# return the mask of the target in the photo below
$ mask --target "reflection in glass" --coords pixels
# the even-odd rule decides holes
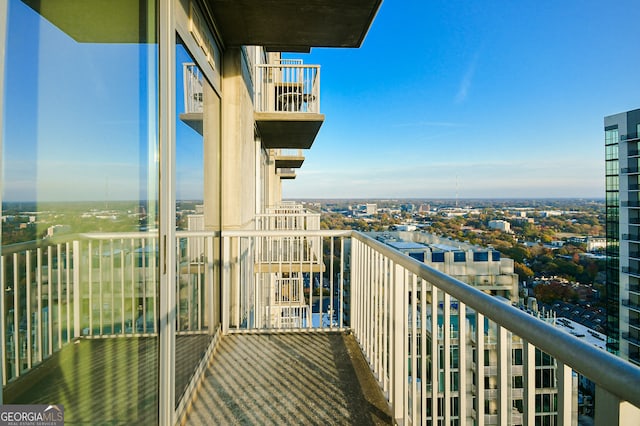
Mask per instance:
[[[96,2],[33,2],[9,1],[3,97],[2,222],[2,275],[4,291],[2,302],[3,403],[63,404],[68,423],[157,423],[158,403],[158,341],[157,337],[158,269],[157,59],[155,2],[143,0],[129,2],[131,10],[107,10],[118,6],[106,4],[100,15],[87,14]],[[120,22],[124,16],[139,18]]]

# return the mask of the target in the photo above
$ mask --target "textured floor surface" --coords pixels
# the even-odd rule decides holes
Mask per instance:
[[[363,425],[392,424],[391,415],[385,400],[353,337],[345,334],[305,333],[289,334],[241,334],[225,336],[221,341],[187,420],[187,425],[268,425]]]

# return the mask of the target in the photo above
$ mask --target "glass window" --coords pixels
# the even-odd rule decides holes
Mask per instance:
[[[30,347],[31,354],[11,356],[5,371],[10,379],[23,380],[30,367],[40,362],[49,369],[47,380],[31,384],[25,381],[23,393],[5,395],[4,403],[19,404],[38,403],[45,400],[64,405],[67,423],[88,424],[97,422],[96,413],[109,413],[109,422],[123,424],[158,423],[158,276],[158,196],[159,192],[158,107],[158,55],[155,1],[131,2],[112,2],[118,13],[87,14],[81,2],[26,2],[9,0],[3,95],[2,215],[28,216],[29,226],[17,233],[14,223],[2,223],[2,256],[11,254],[7,244],[23,242],[23,248],[14,252],[24,267],[9,272],[8,283],[23,282],[28,275],[37,284],[28,289],[30,299],[8,299],[8,309],[32,329],[18,336],[6,332],[6,348]],[[74,339],[81,336],[102,337],[98,339]],[[42,260],[22,263],[28,257]],[[42,337],[27,342],[34,334]]]
[[[444,252],[432,252],[432,262],[444,262]]]
[[[473,255],[473,260],[477,262],[484,262],[488,261],[489,255],[489,253],[487,252],[474,252]]]
[[[513,359],[513,365],[523,365],[523,350],[518,348],[517,349],[513,349],[512,355]]]
[[[455,251],[454,254],[454,262],[465,262],[466,260],[465,252],[459,251]]]
[[[618,129],[612,129],[610,130],[606,130],[605,133],[605,144],[609,145],[610,144],[618,143],[619,139],[618,133],[619,135]]]

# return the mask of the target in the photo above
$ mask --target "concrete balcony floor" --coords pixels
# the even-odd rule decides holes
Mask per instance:
[[[392,417],[386,401],[353,336],[341,333],[300,333],[263,334],[231,334],[222,338],[187,418],[186,425],[209,425],[213,423],[245,425],[281,424],[346,424],[371,425],[392,424]]]

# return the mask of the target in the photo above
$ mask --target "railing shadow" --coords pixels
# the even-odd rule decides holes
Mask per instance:
[[[392,424],[391,415],[385,400],[353,337],[342,333],[294,333],[256,334],[234,334],[225,336],[221,341],[192,410],[187,420],[187,425],[209,424],[212,418],[224,424]]]

